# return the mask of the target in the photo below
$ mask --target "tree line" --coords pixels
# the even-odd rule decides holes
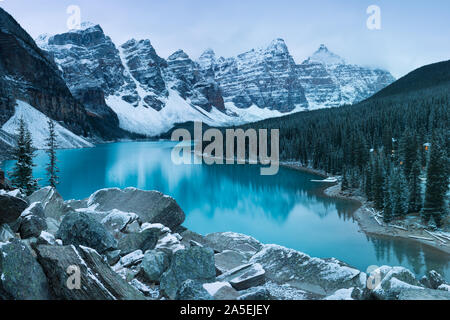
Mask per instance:
[[[23,193],[29,195],[38,190],[39,186],[38,179],[33,178],[33,169],[35,166],[33,159],[36,156],[31,134],[27,127],[23,118],[20,118],[19,121],[16,136],[16,144],[13,150],[13,160],[15,160],[15,164],[10,174],[12,185]],[[48,136],[46,139],[46,152],[49,158],[49,161],[46,168],[48,182],[51,187],[56,187],[59,182],[58,173],[56,150],[58,147],[56,137],[55,124],[53,120],[49,119],[47,123],[48,127]]]
[[[394,96],[367,100],[357,105],[299,113],[279,118],[265,120],[257,123],[241,126],[244,130],[249,128],[260,129],[280,129],[280,160],[299,162],[303,166],[342,176],[342,189],[360,189],[382,214],[386,222],[401,219],[412,213],[420,213],[424,221],[441,226],[449,211],[447,195],[449,188],[450,125],[449,116],[449,95],[446,87],[442,90],[426,89],[414,94],[399,94]]]

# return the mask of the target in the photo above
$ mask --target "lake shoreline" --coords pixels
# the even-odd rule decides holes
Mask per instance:
[[[352,214],[357,221],[361,231],[370,236],[371,235],[393,238],[399,238],[422,244],[450,255],[450,240],[445,244],[441,243],[423,230],[405,230],[384,224],[380,218],[377,219],[383,224],[379,224],[372,214],[373,209],[368,202],[363,196],[348,193],[346,194],[342,193],[340,189],[340,185],[336,183],[328,187],[321,188],[321,192],[324,196],[346,200],[354,201],[358,203],[360,207]],[[324,172],[310,168],[306,168],[297,163],[291,162],[280,163],[280,166],[298,171],[314,174],[326,178],[331,177]],[[415,238],[411,238],[411,236],[415,237],[435,239],[432,241]]]

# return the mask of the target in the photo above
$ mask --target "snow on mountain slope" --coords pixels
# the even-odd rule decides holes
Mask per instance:
[[[32,136],[34,148],[44,149],[46,144],[46,139],[48,136],[47,122],[49,118],[39,111],[27,103],[19,100],[17,100],[17,104],[15,108],[15,114],[3,125],[2,130],[10,134],[15,134],[19,125],[19,120],[23,118]],[[55,122],[55,129],[57,137],[57,143],[59,148],[64,149],[73,148],[94,147],[91,143],[76,135],[59,124],[60,123]]]

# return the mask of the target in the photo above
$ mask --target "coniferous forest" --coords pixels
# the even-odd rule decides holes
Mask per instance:
[[[371,98],[357,105],[301,113],[242,126],[243,129],[254,128],[280,129],[280,159],[286,161],[296,161],[305,166],[343,177],[342,188],[360,189],[382,214],[386,223],[413,213],[420,213],[425,223],[433,222],[440,227],[449,210],[446,195],[448,191],[450,142],[450,121],[449,117],[450,93],[450,60],[421,68],[394,83]]]

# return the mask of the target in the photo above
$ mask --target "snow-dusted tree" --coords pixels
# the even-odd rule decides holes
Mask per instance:
[[[57,174],[59,171],[57,165],[57,158],[56,153],[57,145],[55,127],[53,120],[49,119],[48,122],[48,126],[49,134],[46,140],[46,148],[47,146],[46,152],[49,158],[49,162],[46,168],[49,184],[52,187],[56,188],[56,185],[60,182]]]
[[[345,167],[343,170],[343,175],[341,185],[341,191],[345,191],[348,190],[349,186],[349,180],[348,182],[347,171]]]
[[[446,216],[447,212],[445,201],[446,194],[448,189],[449,170],[448,169],[448,158],[445,151],[442,147],[444,144],[436,137],[435,137],[432,144],[430,157],[427,172],[427,180],[425,196],[425,200],[422,212],[422,217],[425,222],[429,222],[432,217],[439,228],[442,224],[442,220]]]
[[[403,218],[407,215],[408,211],[408,204],[409,194],[408,185],[405,176],[403,172],[403,168],[395,168],[391,178],[391,187],[392,211],[394,217],[399,218]]]
[[[17,131],[17,137],[16,146],[13,152],[13,157],[16,162],[10,175],[11,175],[12,184],[27,195],[31,195],[38,187],[37,180],[33,178],[33,168],[34,166],[33,159],[35,155],[30,132],[29,132],[22,117],[19,121],[19,125]]]
[[[421,162],[419,158],[412,165],[409,177],[409,212],[413,213],[420,212],[423,202],[422,197],[421,182],[420,178],[421,170]]]
[[[384,178],[384,170],[383,163],[380,157],[374,160],[374,166],[372,174],[372,188],[374,203],[375,208],[379,210],[383,210],[384,206],[384,192],[383,188]]]
[[[384,200],[383,219],[385,223],[390,223],[393,219],[393,210],[392,203],[391,190],[391,186],[390,175],[393,173],[391,172],[388,174],[386,174],[384,184]]]

